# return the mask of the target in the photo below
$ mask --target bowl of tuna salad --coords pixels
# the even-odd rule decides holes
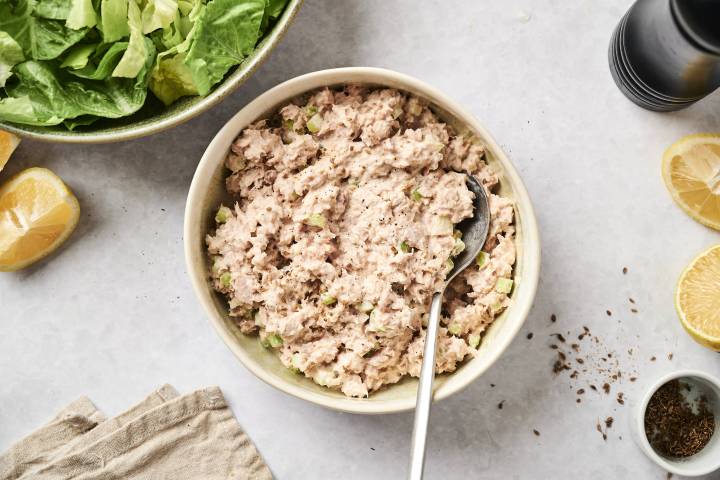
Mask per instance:
[[[325,407],[356,413],[385,413],[413,409],[422,356],[429,305],[434,292],[441,290],[454,259],[465,247],[458,224],[473,215],[473,194],[466,185],[466,175],[473,175],[485,188],[490,208],[490,232],[474,264],[453,280],[446,290],[438,342],[435,399],[443,399],[474,381],[499,357],[521,327],[533,302],[539,274],[540,252],[536,221],[526,189],[506,155],[474,118],[442,94],[416,79],[389,70],[370,68],[342,68],[311,73],[278,85],[246,106],[221,129],[207,149],[194,175],[186,207],[184,240],[187,266],[195,290],[215,329],[243,364],[261,379],[283,391]]]

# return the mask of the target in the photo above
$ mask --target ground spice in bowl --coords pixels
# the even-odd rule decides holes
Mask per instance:
[[[670,458],[687,458],[700,452],[710,441],[715,431],[715,417],[708,404],[707,397],[703,395],[695,400],[689,400],[693,388],[688,384],[675,379],[661,386],[652,396],[647,406],[644,419],[645,432],[652,448],[660,455]]]

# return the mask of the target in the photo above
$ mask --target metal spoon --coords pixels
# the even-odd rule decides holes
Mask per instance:
[[[429,314],[423,357],[423,361],[418,388],[411,451],[411,458],[408,479],[413,480],[420,480],[423,476],[428,425],[433,392],[432,388],[434,378],[437,338],[443,294],[448,284],[461,272],[474,262],[485,242],[488,234],[490,217],[488,200],[484,188],[473,176],[467,175],[466,183],[469,190],[475,194],[473,217],[464,220],[456,227],[462,232],[465,245],[464,251],[454,258],[454,268],[447,274],[445,284],[442,290],[433,295]]]

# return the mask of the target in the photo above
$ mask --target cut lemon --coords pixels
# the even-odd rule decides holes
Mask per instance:
[[[720,231],[720,134],[698,134],[684,137],[669,148],[665,153],[663,159],[663,176],[665,183],[673,198],[683,210],[696,220],[705,225]]]
[[[31,168],[21,172],[0,187],[0,271],[12,271],[21,269],[48,255],[64,242],[77,225],[80,209],[77,199],[58,176],[45,168]]]
[[[676,294],[676,307],[683,326],[694,339],[703,345],[720,352],[720,245],[717,245],[697,257],[687,268],[683,273],[679,281]]]
[[[2,171],[7,162],[14,151],[20,142],[20,138],[10,133],[0,130],[0,171]]]

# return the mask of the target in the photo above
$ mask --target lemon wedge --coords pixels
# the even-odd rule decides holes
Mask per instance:
[[[684,271],[678,283],[676,295],[676,307],[683,326],[696,341],[705,346],[720,352],[720,245],[716,245],[698,256]]]
[[[10,133],[0,130],[0,171],[2,171],[7,162],[14,151],[20,142],[20,138]]]
[[[720,231],[720,134],[697,134],[684,137],[667,149],[663,158],[663,176],[665,183],[673,198],[683,210],[696,220],[705,225]]]
[[[12,271],[21,269],[48,255],[65,241],[77,225],[80,209],[77,199],[60,178],[49,170],[42,168],[30,168],[19,173],[0,187],[0,271]]]

